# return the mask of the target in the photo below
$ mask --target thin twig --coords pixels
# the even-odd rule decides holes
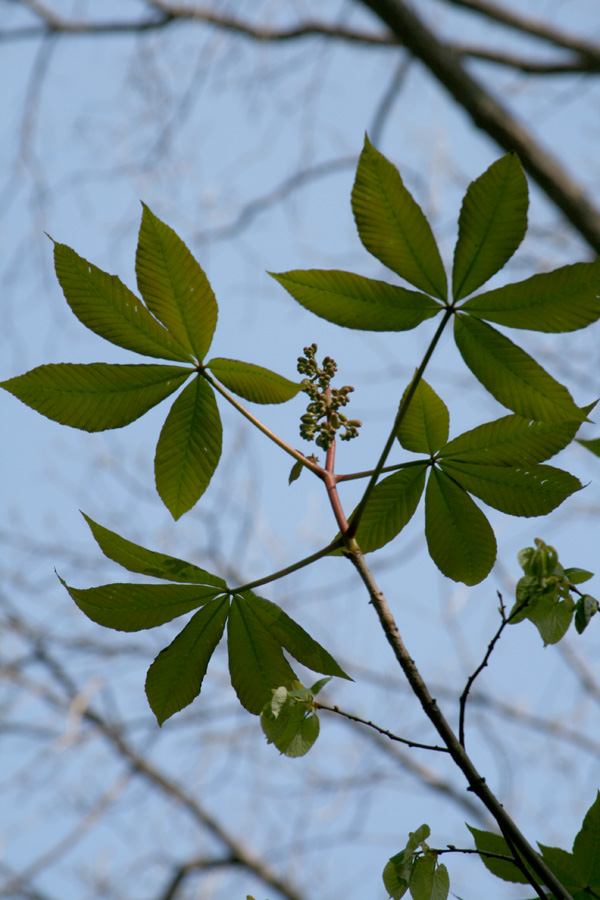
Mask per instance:
[[[314,706],[318,709],[323,709],[341,716],[349,720],[366,726],[373,729],[381,735],[387,737],[391,740],[401,743],[411,748],[417,748],[444,753],[449,753],[448,748],[441,746],[422,743],[403,738],[387,730],[382,728],[371,721],[346,712],[340,709],[337,705],[331,706],[314,701]]]

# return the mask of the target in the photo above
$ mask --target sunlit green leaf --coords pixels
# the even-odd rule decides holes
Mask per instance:
[[[406,450],[431,454],[440,449],[448,441],[449,421],[449,413],[447,407],[428,383],[420,379],[403,419],[397,432],[397,436],[401,444]],[[402,399],[403,403],[410,388],[410,384],[405,391]]]
[[[518,346],[487,324],[474,318],[460,315],[455,317],[455,340],[462,357],[475,376],[499,402],[523,417],[540,421],[583,420],[586,414],[575,405],[567,389],[552,378],[546,371]]]
[[[83,430],[93,432],[122,427],[134,421],[175,391],[192,373],[192,369],[162,365],[117,365],[100,363],[88,364],[67,364],[42,365],[24,374],[0,383],[0,387],[10,392],[24,403],[50,419]]]
[[[591,572],[578,567],[570,567],[564,569],[564,574],[572,584],[578,584],[583,583],[592,578],[594,573]]]
[[[405,894],[408,889],[408,880],[403,878],[399,877],[394,860],[396,858],[391,858],[385,866],[382,875],[384,885],[390,897],[394,900],[400,900]],[[408,860],[408,869],[412,868],[412,859]]]
[[[66,245],[54,243],[55,270],[69,306],[80,321],[93,332],[119,346],[147,356],[180,361],[191,361],[192,357],[151,314],[140,299],[133,294],[116,276],[109,275],[86,261]]]
[[[554,509],[573,493],[583,487],[578,479],[563,470],[545,465],[536,465],[524,467],[499,466],[442,460],[442,469],[468,492],[476,496],[492,507],[510,515],[527,517],[545,515]]]
[[[533,594],[530,601],[521,614],[517,614],[511,621],[515,623],[524,618],[528,619],[536,626],[545,645],[555,644],[565,635],[571,623],[575,605],[571,597],[561,598],[558,593],[551,590],[545,592],[543,590]],[[521,599],[523,591],[517,591],[517,602]],[[520,579],[519,585],[526,579]]]
[[[424,487],[427,462],[420,465],[407,467],[385,478],[375,486],[365,508],[355,536],[364,554],[378,549],[393,539],[411,519],[418,505]]]
[[[251,605],[253,614],[261,624],[296,660],[314,671],[351,680],[327,651],[277,605],[248,591],[243,595]]]
[[[260,366],[235,360],[215,358],[208,363],[208,367],[222,384],[234,393],[252,402],[263,404],[277,404],[286,402],[295,396],[301,389],[301,384],[289,380],[278,374]]]
[[[221,597],[210,602],[197,612],[171,644],[160,652],[148,670],[145,687],[148,701],[160,725],[171,716],[192,702],[200,692],[209,661],[222,636],[227,618],[229,605],[228,597]]]
[[[302,306],[319,316],[338,325],[361,330],[382,331],[403,331],[413,329],[423,321],[434,316],[442,309],[441,305],[428,296],[407,289],[342,271],[332,270],[296,270],[278,274],[270,273]]]
[[[533,421],[517,415],[509,415],[476,427],[462,434],[448,443],[441,451],[440,456],[446,460],[453,459],[467,462],[506,466],[527,466],[545,461],[560,451],[571,442],[580,426],[580,421],[544,422]]]
[[[365,248],[390,269],[420,289],[445,301],[447,292],[447,281],[440,255],[429,225],[422,211],[405,187],[397,170],[383,155],[376,150],[365,135],[364,147],[359,162],[352,194],[352,206],[360,238]]]
[[[251,601],[235,596],[232,601],[228,625],[228,643],[229,665],[232,685],[242,705],[251,713],[259,715],[267,702],[271,700],[272,690],[280,686],[291,686],[298,680],[286,659],[279,643],[263,625],[255,612]]]
[[[459,219],[459,236],[455,250],[453,274],[453,295],[456,302],[471,293],[502,268],[518,247],[526,233],[528,200],[527,183],[517,155],[509,153],[489,167],[481,176],[471,183],[464,198]]]
[[[578,633],[582,634],[587,627],[592,617],[598,613],[599,609],[598,601],[590,595],[586,594],[579,598],[576,604],[574,624]]]
[[[409,883],[410,893],[413,900],[431,900],[433,888],[433,879],[436,862],[435,857],[429,854],[427,854],[417,858],[412,868]]]
[[[136,256],[136,270],[139,289],[150,311],[163,323],[177,341],[199,360],[203,360],[211,344],[217,321],[218,309],[214,294],[205,274],[184,243],[173,230],[154,215],[143,203],[143,213]]]
[[[524,873],[511,860],[512,854],[504,838],[500,835],[467,826],[474,839],[476,848],[480,851],[490,853],[498,854],[508,857],[506,861],[488,857],[481,855],[481,860],[488,870],[501,880],[522,884],[529,884],[528,880]]]
[[[109,558],[130,571],[175,582],[192,583],[227,588],[225,581],[186,561],[158,552],[149,550],[129,541],[95,522],[84,513],[82,513],[103,553]]]
[[[221,591],[217,588],[198,585],[174,585],[110,584],[88,589],[73,588],[60,579],[72,598],[80,609],[93,621],[101,625],[122,631],[139,631],[159,626],[203,605],[217,596]]]
[[[450,888],[449,875],[446,867],[443,863],[436,867],[433,877],[431,900],[447,900]]]
[[[425,499],[425,513],[426,517],[425,532],[430,555],[442,573],[453,580],[472,585],[479,583],[488,575],[494,563],[497,551],[495,538],[489,522],[467,493],[446,475],[434,468],[428,481]]]
[[[303,756],[311,749],[318,737],[320,728],[318,716],[314,710],[309,710],[307,704],[295,702],[293,698],[286,688],[282,686],[275,691],[273,701],[266,704],[261,714],[261,725],[268,742],[274,744],[281,753],[291,758],[297,758]],[[276,698],[280,701],[275,703]]]
[[[600,318],[600,259],[592,263],[580,263],[562,267],[550,272],[535,275],[523,281],[481,294],[468,300],[461,308],[472,315],[509,327],[547,332],[568,332],[583,328]]]
[[[203,377],[198,377],[183,390],[173,405],[162,428],[156,450],[155,465],[156,484],[159,495],[175,519],[193,507],[208,486],[220,459],[222,443],[222,426],[213,390]]]

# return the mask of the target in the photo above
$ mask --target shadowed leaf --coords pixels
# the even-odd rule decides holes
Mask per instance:
[[[222,426],[213,390],[203,377],[197,377],[182,392],[173,405],[162,428],[156,450],[155,465],[156,484],[159,495],[175,519],[193,507],[208,486],[220,459],[222,442]]]
[[[192,702],[201,691],[202,683],[211,657],[222,636],[227,618],[229,606],[228,598],[222,597],[210,602],[195,614],[189,622],[171,644],[160,652],[148,670],[145,687],[148,701],[160,725],[171,716]]]
[[[184,243],[173,230],[154,215],[143,203],[143,213],[136,256],[136,271],[139,290],[151,312],[162,322],[176,340],[201,362],[210,348],[217,321],[218,310],[215,296],[204,272]]]
[[[406,450],[431,454],[439,450],[448,440],[449,424],[449,412],[444,403],[428,383],[421,379],[418,384],[397,433],[398,440]],[[405,390],[402,400],[403,402],[410,388],[410,384]]]
[[[382,331],[401,331],[413,329],[423,321],[434,316],[442,309],[441,305],[428,296],[407,289],[342,271],[306,270],[297,270],[278,274],[270,273],[302,306],[319,316],[338,325],[361,330]]]
[[[556,454],[570,443],[581,425],[581,421],[543,422],[536,422],[517,415],[509,415],[477,427],[462,434],[448,443],[443,449],[440,455],[443,460],[453,459],[468,462],[502,466],[532,465],[542,462]]]
[[[453,273],[453,296],[456,302],[471,293],[503,267],[522,241],[526,231],[528,200],[527,182],[516,153],[509,153],[494,163],[478,178],[470,184],[463,201],[459,219],[459,236],[455,250]]]
[[[278,404],[286,402],[294,397],[301,389],[301,384],[290,380],[278,374],[260,366],[235,360],[216,358],[208,362],[208,367],[216,377],[227,389],[249,401],[262,404]]]
[[[447,292],[447,281],[440,255],[429,225],[422,211],[404,185],[397,169],[371,145],[367,136],[359,162],[352,194],[352,206],[360,239],[367,250],[386,266],[416,287],[445,301]]]

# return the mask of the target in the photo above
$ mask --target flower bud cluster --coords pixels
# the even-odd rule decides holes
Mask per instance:
[[[313,344],[304,348],[304,357],[299,357],[297,367],[300,374],[307,376],[303,381],[303,390],[309,395],[310,401],[307,407],[307,412],[301,417],[300,434],[306,440],[314,440],[318,446],[325,450],[329,449],[337,433],[341,429],[340,440],[350,440],[358,435],[358,428],[362,425],[359,420],[349,419],[339,410],[349,403],[349,394],[355,389],[350,386],[344,386],[338,389],[331,389],[330,383],[337,370],[337,365],[333,359],[326,357],[320,368],[315,359],[317,345]]]

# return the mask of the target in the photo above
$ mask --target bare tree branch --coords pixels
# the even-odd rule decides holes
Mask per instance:
[[[484,131],[506,150],[517,152],[525,169],[595,251],[600,254],[600,214],[587,197],[583,188],[565,172],[559,162],[537,143],[533,135],[517,122],[508,110],[504,107],[474,78],[466,71],[452,48],[441,42],[419,17],[400,0],[359,0],[395,33],[397,37],[430,71],[463,108],[468,112],[475,125]]]

